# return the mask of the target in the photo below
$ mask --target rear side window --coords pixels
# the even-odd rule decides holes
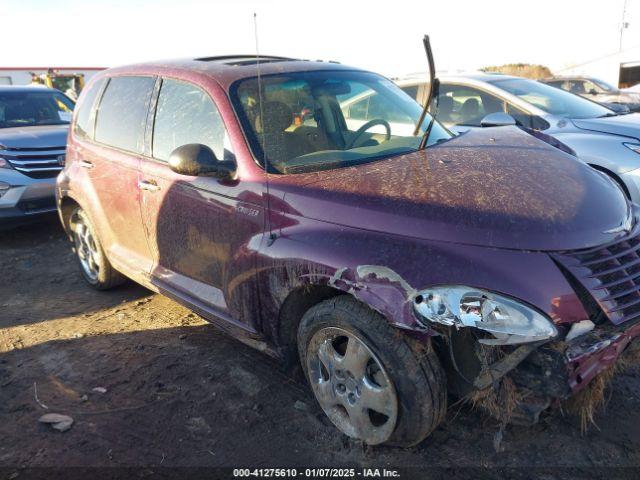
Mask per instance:
[[[222,119],[212,99],[201,89],[193,85],[175,80],[165,79],[162,83],[158,99],[155,117],[152,148],[154,157],[160,160],[167,161],[174,149],[187,144],[196,143],[210,147],[219,160],[232,159],[232,154],[230,144]]]
[[[101,143],[135,153],[143,153],[145,127],[149,103],[155,83],[155,78],[149,77],[124,76],[111,78],[102,97],[97,115],[95,131],[95,140]]]
[[[84,91],[80,99],[80,104],[76,116],[76,121],[74,127],[74,134],[81,137],[93,138],[94,130],[94,120],[95,118],[93,114],[95,101],[98,94],[101,90],[106,80],[104,79],[100,79],[92,84],[89,88]]]

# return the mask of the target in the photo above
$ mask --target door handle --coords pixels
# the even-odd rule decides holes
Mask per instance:
[[[144,190],[154,192],[160,190],[160,188],[156,182],[152,180],[142,180],[138,181],[138,187],[142,190]]]
[[[80,159],[79,164],[81,167],[89,169],[94,168],[94,164],[92,162],[84,160],[81,160]]]

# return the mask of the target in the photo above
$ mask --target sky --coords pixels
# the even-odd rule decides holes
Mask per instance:
[[[368,0],[296,0],[0,0],[1,46],[0,67],[56,66],[107,67],[158,59],[246,53],[255,54],[254,12],[257,16],[258,44],[260,53],[301,58],[331,60],[393,76],[427,70],[421,38],[426,33],[430,35],[438,71],[471,71],[485,66],[519,62],[543,64],[555,70],[618,51],[624,0],[439,0]],[[623,50],[640,46],[640,0],[627,0],[625,21],[630,23],[623,36]]]

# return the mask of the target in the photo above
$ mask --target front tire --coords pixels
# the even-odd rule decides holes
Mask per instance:
[[[446,411],[446,383],[443,370],[434,352],[423,344],[402,334],[388,324],[385,318],[350,296],[345,295],[326,300],[311,308],[302,318],[298,332],[298,345],[301,362],[318,403],[336,427],[348,436],[359,439],[370,445],[385,444],[407,447],[417,444],[429,435],[443,419]]]
[[[121,284],[125,281],[125,277],[114,269],[107,258],[96,234],[96,231],[87,214],[82,208],[78,207],[72,213],[69,220],[69,224],[74,244],[74,248],[81,272],[88,284],[98,290],[106,290]]]

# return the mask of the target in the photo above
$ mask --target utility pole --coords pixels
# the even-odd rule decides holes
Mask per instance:
[[[622,15],[622,19],[620,28],[619,47],[619,52],[623,51],[622,50],[623,34],[625,29],[629,27],[629,23],[625,21],[626,14],[627,0],[624,0],[623,7]]]

